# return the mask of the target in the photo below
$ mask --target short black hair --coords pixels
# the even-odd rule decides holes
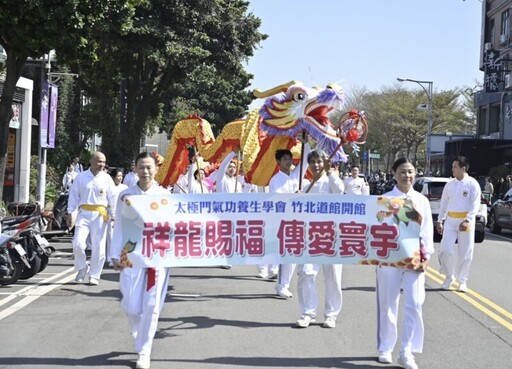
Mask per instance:
[[[280,149],[275,151],[275,157],[276,161],[280,161],[282,158],[286,156],[293,157],[291,151],[287,149]]]
[[[453,160],[454,162],[457,161],[459,165],[459,167],[461,167],[462,169],[462,167],[466,168],[466,173],[469,169],[469,163],[467,158],[463,156],[458,156]]]
[[[135,165],[137,165],[138,161],[142,159],[148,158],[152,158],[155,163],[155,167],[156,165],[156,160],[154,156],[150,153],[146,151],[145,151],[138,154],[135,160]]]
[[[407,157],[402,157],[398,159],[393,163],[392,170],[393,172],[397,172],[396,171],[400,165],[407,163],[410,163],[414,165]]]

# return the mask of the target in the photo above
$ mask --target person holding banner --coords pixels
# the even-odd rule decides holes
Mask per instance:
[[[120,271],[120,289],[122,296],[121,307],[127,314],[138,357],[135,368],[142,369],[150,368],[150,358],[153,341],[156,331],[160,314],[166,297],[169,278],[170,268],[161,267],[151,268],[142,268],[128,267],[121,259],[124,247],[122,233],[124,227],[130,227],[130,224],[123,224],[123,218],[118,216],[114,225],[114,233],[112,244],[111,258],[115,269]],[[139,154],[135,162],[135,168],[139,179],[137,184],[121,192],[117,204],[119,211],[122,211],[123,203],[128,196],[155,194],[168,194],[169,191],[157,185],[154,179],[156,172],[156,160],[150,153],[144,152]]]
[[[321,325],[325,328],[335,328],[336,324],[336,320],[342,308],[342,264],[304,264],[297,266],[298,274],[298,296],[301,316],[296,322],[296,326],[304,329],[316,320],[318,299],[317,298],[316,279],[321,267],[324,275],[325,291],[324,315],[326,321]],[[307,156],[309,168],[313,176],[313,181],[304,180],[304,193],[343,194],[344,190],[344,185],[338,174],[331,170],[331,159],[321,150],[313,150]]]
[[[420,232],[418,242],[420,260],[415,270],[398,268],[386,266],[378,266],[376,270],[377,314],[378,361],[382,363],[392,363],[392,353],[397,340],[397,327],[399,300],[402,289],[404,302],[400,356],[397,363],[407,369],[418,369],[413,353],[422,353],[424,338],[424,327],[422,315],[422,308],[425,298],[425,271],[428,266],[430,258],[434,252],[432,215],[429,201],[425,196],[414,190],[412,186],[416,173],[415,166],[406,158],[400,158],[394,162],[392,168],[396,182],[395,186],[392,191],[386,193],[382,196],[406,198],[412,200],[415,210],[421,215]]]
[[[217,174],[216,192],[221,193],[243,193],[243,185],[238,180],[237,163],[234,159],[236,152],[231,152],[226,156],[222,162]]]
[[[295,193],[300,190],[299,185],[307,170],[307,157],[311,151],[310,146],[306,139],[299,136],[299,140],[304,143],[304,150],[302,156],[302,163],[292,170],[291,168],[293,163],[292,158],[292,151],[285,149],[276,151],[275,158],[279,166],[279,170],[271,179],[269,183],[269,193]],[[284,298],[290,298],[294,295],[289,290],[291,280],[297,264],[281,264],[278,268],[278,277],[275,287],[277,295]],[[266,266],[267,275],[273,273],[275,266],[271,265]]]
[[[75,281],[81,283],[89,271],[89,285],[98,285],[105,261],[105,255],[107,228],[108,222],[114,219],[115,210],[114,183],[111,177],[104,170],[106,159],[104,153],[96,152],[90,160],[90,168],[78,174],[70,190],[67,212],[67,226],[71,229],[73,212],[78,209],[73,240],[74,263],[77,273]],[[90,270],[86,260],[87,238],[90,237],[91,245]]]

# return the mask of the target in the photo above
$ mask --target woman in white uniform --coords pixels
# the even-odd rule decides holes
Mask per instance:
[[[162,267],[152,268],[127,268],[120,261],[123,247],[122,238],[123,219],[120,213],[115,222],[112,242],[111,259],[116,270],[121,270],[120,279],[120,288],[122,295],[121,307],[127,314],[131,328],[132,336],[135,341],[135,348],[138,354],[138,358],[135,368],[142,369],[150,368],[150,357],[153,340],[157,328],[159,316],[166,296],[170,269]],[[156,173],[156,162],[154,156],[144,151],[136,158],[135,165],[139,180],[136,184],[121,192],[118,199],[119,210],[121,211],[121,204],[127,196],[155,194],[169,194],[170,192],[156,184],[153,177]]]
[[[401,346],[398,364],[407,369],[418,369],[413,353],[421,353],[423,348],[424,334],[424,327],[422,315],[422,308],[425,298],[425,271],[429,263],[430,258],[434,251],[433,242],[433,225],[430,204],[427,198],[412,188],[416,173],[415,166],[405,158],[400,158],[394,163],[392,168],[396,182],[394,189],[383,196],[398,197],[411,199],[415,208],[421,215],[420,236],[418,244],[420,249],[421,261],[415,270],[403,269],[393,267],[377,266],[377,305],[378,349],[379,353],[378,361],[382,363],[392,363],[392,353],[397,340],[397,330],[398,310],[401,288],[403,291],[403,302],[404,306],[403,313]]]

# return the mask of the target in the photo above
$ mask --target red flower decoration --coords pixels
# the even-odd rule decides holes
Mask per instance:
[[[346,133],[345,138],[347,141],[352,142],[356,141],[360,138],[360,134],[358,130],[355,128],[353,128],[349,130]]]

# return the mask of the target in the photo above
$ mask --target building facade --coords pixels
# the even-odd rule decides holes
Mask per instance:
[[[482,5],[482,28],[481,41],[480,68],[484,73],[484,82],[483,89],[475,93],[475,105],[477,109],[477,124],[476,139],[504,140],[499,153],[499,164],[512,163],[512,145],[506,144],[506,140],[512,140],[512,0],[483,0]]]

